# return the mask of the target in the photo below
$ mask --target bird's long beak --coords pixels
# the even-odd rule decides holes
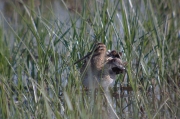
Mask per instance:
[[[75,62],[74,65],[86,58],[92,54],[92,52],[89,52],[89,53]]]
[[[94,50],[95,52],[98,48],[97,49],[98,44],[103,44],[101,43],[98,43],[94,44],[94,45],[91,52],[90,52],[86,55],[75,62],[74,65],[88,57],[92,54],[94,53]]]

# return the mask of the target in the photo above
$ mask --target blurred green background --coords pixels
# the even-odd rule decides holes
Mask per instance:
[[[83,63],[74,64],[74,62],[81,58],[91,50],[94,43],[99,42],[106,44],[107,48],[113,50],[123,51],[123,60],[127,62],[127,73],[117,76],[116,85],[111,89],[113,106],[115,111],[119,118],[128,119],[171,119],[180,118],[180,24],[180,0],[91,0],[0,0],[0,96],[0,119],[36,119],[45,118],[56,119],[97,119],[104,118],[103,106],[106,102],[103,94],[99,93],[93,100],[82,87],[81,78],[81,72],[78,72]],[[122,87],[132,88],[132,90],[121,90],[120,83]]]

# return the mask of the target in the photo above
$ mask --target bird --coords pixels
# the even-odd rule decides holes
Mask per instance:
[[[104,112],[102,114],[103,118],[108,119],[113,119],[118,118],[118,117],[112,105],[113,105],[111,96],[109,90],[108,90],[115,80],[117,75],[124,72],[125,70],[125,63],[122,61],[121,56],[122,54],[114,50],[110,51],[111,50],[107,51],[106,46],[105,44],[101,43],[97,43],[91,52],[90,52],[85,56],[77,61],[75,64],[80,61],[84,59],[84,63],[80,70],[80,71],[82,74],[82,83],[86,88],[84,89],[89,89],[93,92],[95,92],[93,90],[98,89],[100,88],[98,87],[103,87],[100,89],[103,89],[104,95],[108,104],[107,106],[104,105],[103,107],[105,108]],[[92,93],[92,94],[93,97],[93,93]]]
[[[112,86],[111,87],[113,86],[116,79],[116,75],[124,73],[126,71],[125,66],[126,66],[126,62],[123,62],[121,58],[121,55],[120,54],[112,55],[110,54],[117,52],[114,50],[109,53],[108,51],[106,58],[106,62],[107,62],[104,66],[104,68],[108,70],[109,75],[112,80],[113,78],[113,82],[108,86]]]
[[[116,75],[124,72],[125,68],[124,66],[124,62],[121,59],[121,54],[114,50],[110,51],[107,51],[106,46],[105,44],[101,43],[97,43],[93,51],[89,53],[84,57],[77,61],[79,61],[83,59],[85,59],[82,67],[80,70],[81,73],[82,71],[82,82],[85,87],[89,89],[97,89],[100,85],[106,92],[111,84],[112,86],[113,81],[116,79]]]
[[[91,55],[88,56],[85,60],[84,64],[81,69],[80,71],[84,73],[83,76],[84,74],[82,81],[83,85],[89,89],[93,89],[98,88],[100,83],[101,83],[101,79],[107,77],[105,76],[104,75],[103,68],[104,66],[106,54],[106,46],[102,43],[98,43],[95,45],[95,49],[92,51]]]
[[[119,74],[124,72],[125,71],[125,67],[127,64],[127,62],[123,62],[121,58],[122,54],[121,52],[118,53],[117,51],[113,50],[112,51],[108,51],[107,56],[108,57],[107,60],[108,58],[110,65],[111,63],[112,70],[114,73]]]

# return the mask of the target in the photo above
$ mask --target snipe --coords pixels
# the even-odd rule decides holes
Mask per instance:
[[[115,50],[111,51],[107,51],[106,48],[106,46],[102,43],[98,43],[95,45],[95,49],[92,52],[85,56],[85,62],[84,63],[80,71],[82,71],[81,72],[83,76],[83,85],[89,89],[93,89],[97,88],[101,85],[106,91],[111,84],[112,84],[115,79],[117,74],[123,73],[125,69],[124,64],[121,59],[121,54],[116,52]],[[80,59],[80,60],[84,59],[84,58]]]

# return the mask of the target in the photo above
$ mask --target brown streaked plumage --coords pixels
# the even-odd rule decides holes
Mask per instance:
[[[106,90],[107,90],[109,86],[113,83],[113,80],[115,80],[116,75],[122,73],[125,69],[122,61],[120,58],[120,54],[118,53],[114,50],[110,52],[107,52],[106,50],[106,46],[102,43],[97,43],[95,47],[95,50],[91,52],[92,53],[85,56],[86,58],[83,67],[82,66],[81,71],[83,74],[83,85],[88,88],[91,89],[93,89],[98,88],[99,84]],[[83,59],[85,58],[80,58]],[[78,62],[80,61],[79,59]]]
[[[110,92],[109,94],[108,87],[113,84],[114,80],[116,79],[116,75],[121,73],[125,70],[124,65],[124,64],[121,59],[121,54],[117,53],[115,50],[111,51],[107,51],[106,48],[106,46],[102,43],[97,43],[95,46],[94,50],[87,55],[76,62],[76,63],[82,60],[83,59],[85,59],[85,61],[80,71],[82,74],[82,81],[83,85],[89,89],[93,89],[93,90],[99,87],[100,86],[102,86],[105,92],[105,96],[107,101],[108,101],[109,106],[107,106],[107,110],[109,111],[106,111],[102,114],[104,118],[109,119],[113,118],[118,118],[118,117],[112,106]]]
[[[104,66],[105,70],[106,68],[108,72],[111,79],[113,79],[112,83],[109,84],[109,86],[113,86],[114,84],[115,78],[116,80],[116,75],[122,73],[124,73],[125,69],[124,64],[120,58],[114,58],[107,56],[107,62]]]
[[[82,66],[81,71],[83,74],[83,85],[88,88],[91,89],[98,88],[98,86],[101,81],[101,76],[105,61],[106,53],[106,47],[105,45],[101,43],[97,43],[94,50],[92,51],[91,55],[88,56],[85,60],[83,67]]]
[[[108,58],[109,57],[116,58],[114,57],[118,58],[122,58],[121,57],[122,54],[117,52],[118,51],[113,50],[107,53]]]

